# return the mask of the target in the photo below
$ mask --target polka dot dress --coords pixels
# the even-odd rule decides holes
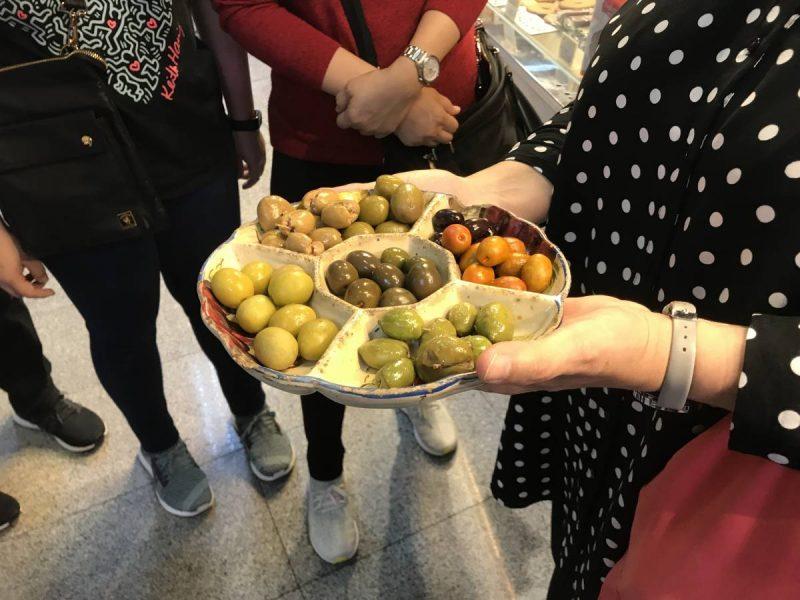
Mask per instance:
[[[750,326],[729,446],[800,469],[800,149],[800,1],[731,3],[720,0],[630,0],[605,28],[576,100],[508,156],[540,171],[556,185],[547,231],[570,259],[574,277],[573,294],[608,294],[639,302],[657,311],[672,299],[693,301],[701,318]],[[552,549],[556,567],[550,590],[550,598],[596,598],[605,575],[625,551],[640,488],[653,478],[677,450],[721,418],[723,412],[697,403],[687,415],[655,411],[637,402],[628,390],[582,389],[556,393],[535,393],[511,398],[492,485],[493,493],[507,507],[522,507],[546,498],[553,502]]]

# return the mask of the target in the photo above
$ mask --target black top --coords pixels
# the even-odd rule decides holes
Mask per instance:
[[[761,456],[778,464],[800,469],[800,192],[800,44],[800,1],[632,0],[606,26],[575,101],[512,152],[509,159],[524,162],[543,172],[556,186],[547,233],[571,261],[575,294],[607,294],[635,301],[659,311],[669,300],[693,301],[701,318],[750,326],[730,440],[731,449]],[[658,412],[635,401],[630,392],[611,389],[585,389],[514,397],[510,402],[492,487],[494,495],[509,507],[521,507],[545,498],[553,500],[553,551],[556,568],[550,591],[553,598],[596,598],[605,574],[625,552],[639,490],[654,477],[679,448],[720,418],[724,412],[696,403],[687,415]]]
[[[191,16],[184,1],[156,0],[148,2],[107,2],[100,0],[87,0],[87,12],[80,24],[80,45],[104,55],[107,63],[109,84],[116,94],[115,100],[158,192],[165,199],[198,188],[234,161],[232,138],[222,107],[220,87],[213,55],[195,36]],[[67,36],[68,16],[58,9],[61,0],[6,0],[0,4],[0,22],[9,25],[26,36],[0,35],[0,64],[11,64],[32,58],[30,52],[59,54]],[[35,42],[24,48],[13,42],[12,38]]]

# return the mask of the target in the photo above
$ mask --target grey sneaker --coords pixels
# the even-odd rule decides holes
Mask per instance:
[[[52,436],[60,446],[71,452],[78,453],[85,453],[93,450],[101,444],[106,434],[106,427],[101,418],[91,410],[72,401],[62,395],[56,402],[42,410],[37,415],[24,418],[16,414],[12,416],[14,422],[21,427],[34,430],[40,430]]]
[[[328,482],[310,479],[307,498],[308,508],[308,524],[310,541],[315,552],[326,562],[334,564],[346,561],[353,557],[357,552],[359,541],[358,527],[350,509],[348,495],[341,475],[338,479]]]
[[[292,471],[295,463],[295,452],[288,438],[282,431],[276,420],[274,412],[265,409],[257,415],[249,419],[235,418],[235,427],[245,449],[249,460],[250,467],[255,476],[264,481],[274,481],[287,475]]]
[[[173,447],[163,452],[152,454],[140,450],[138,457],[142,465],[156,482],[156,495],[163,508],[171,514],[182,517],[193,517],[206,511],[213,505],[214,499],[205,474],[194,461],[183,441],[179,440]]]
[[[401,409],[402,413],[406,415],[412,423],[415,437],[420,447],[428,454],[439,457],[451,454],[457,447],[457,431],[452,418],[440,399],[432,401],[422,401],[420,405]]]

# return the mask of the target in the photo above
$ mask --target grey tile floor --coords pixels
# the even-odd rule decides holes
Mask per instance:
[[[356,561],[334,567],[320,561],[309,546],[305,526],[304,490],[309,476],[304,461],[305,442],[298,398],[269,388],[268,397],[301,457],[293,474],[283,482],[265,485],[251,477],[213,370],[202,354],[177,303],[163,289],[158,333],[170,408],[192,452],[207,472],[218,499],[215,509],[200,518],[187,520],[169,516],[158,506],[145,473],[135,462],[136,440],[96,379],[89,356],[88,340],[79,315],[61,292],[51,299],[29,303],[58,385],[75,400],[99,412],[108,424],[109,436],[99,451],[84,457],[69,456],[42,435],[13,426],[8,402],[0,399],[0,488],[18,497],[24,512],[15,527],[0,536],[0,597],[4,600],[191,598],[204,599],[281,598],[285,600],[342,598],[355,599],[543,599],[551,569],[548,529],[549,506],[545,504],[521,511],[504,510],[491,499],[488,485],[505,408],[505,398],[473,392],[446,401],[460,429],[460,447],[451,459],[431,459],[418,448],[407,420],[393,411],[349,410],[345,421],[346,475],[358,509],[362,544]],[[243,216],[251,219],[258,199],[267,192],[267,178],[241,195]],[[253,62],[254,90],[261,106],[270,90],[267,69]]]

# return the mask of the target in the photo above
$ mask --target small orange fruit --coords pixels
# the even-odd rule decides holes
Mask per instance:
[[[527,291],[527,286],[523,280],[514,276],[503,276],[494,280],[492,284],[494,286],[509,289],[513,289],[523,291]]]
[[[495,278],[494,270],[490,267],[486,267],[476,263],[469,265],[463,273],[462,278],[465,281],[482,284],[491,284]]]
[[[485,266],[492,267],[498,265],[508,259],[511,254],[511,248],[508,242],[503,238],[499,236],[490,236],[481,241],[477,251],[477,259],[480,264]]]
[[[513,237],[503,237],[508,243],[511,248],[512,253],[527,253],[524,243],[519,238]]]
[[[527,286],[528,291],[541,293],[548,287],[552,279],[553,273],[553,266],[551,261],[547,256],[537,253],[532,255],[521,269],[520,276]]]
[[[526,253],[513,252],[507,260],[495,267],[496,273],[499,276],[511,276],[518,277],[523,265],[526,263],[529,257]]]
[[[463,225],[454,223],[445,228],[442,234],[442,238],[441,242],[442,246],[451,252],[457,257],[461,255],[468,250],[472,242],[470,231]]]
[[[476,254],[478,249],[479,243],[473,243],[470,247],[461,257],[459,261],[459,266],[462,272],[465,271],[468,266],[477,262]]]

